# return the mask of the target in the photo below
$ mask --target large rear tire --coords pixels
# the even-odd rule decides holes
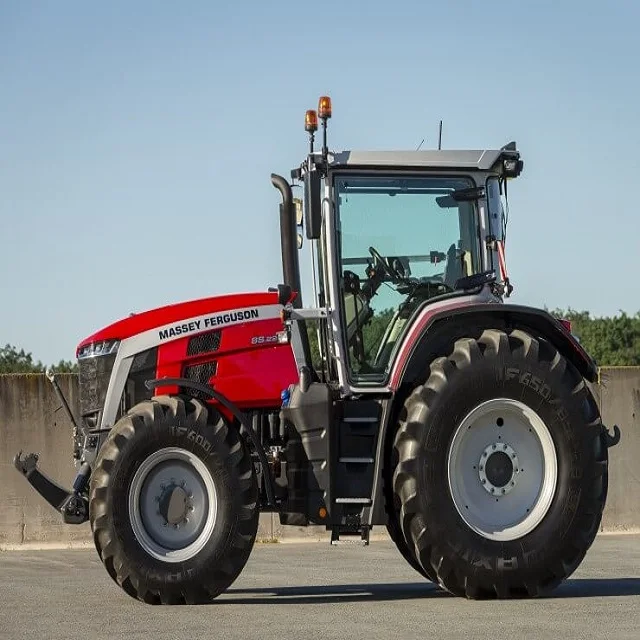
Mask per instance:
[[[407,399],[394,442],[396,465],[392,477],[400,527],[423,569],[434,574],[441,586],[454,594],[475,599],[538,596],[554,588],[578,567],[597,534],[607,494],[607,449],[597,404],[581,375],[549,343],[519,330],[509,331],[485,330],[479,339],[458,339],[451,353],[432,362],[427,382],[415,389]]]
[[[236,428],[226,422],[218,412],[194,399],[161,396],[137,405],[114,426],[101,450],[91,477],[90,496],[90,521],[96,548],[110,576],[130,596],[151,604],[191,604],[209,602],[231,585],[246,564],[255,540],[258,524],[258,492],[256,476],[249,453]]]
[[[399,552],[405,560],[412,568],[429,581],[437,583],[437,576],[428,565],[426,571],[418,561],[416,557],[407,544],[398,523],[395,518],[387,523],[387,532]]]
[[[385,493],[387,517],[387,523],[386,528],[389,536],[396,546],[398,551],[404,559],[412,568],[429,581],[437,583],[437,576],[430,566],[424,568],[417,559],[414,549],[409,547],[404,537],[399,521],[399,500],[394,496],[393,489],[393,470],[397,464],[397,460],[391,460],[385,465],[386,471],[384,479],[385,483],[384,489]],[[395,451],[391,451],[392,456],[394,456]]]

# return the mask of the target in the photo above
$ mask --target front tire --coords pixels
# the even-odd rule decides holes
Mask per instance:
[[[191,604],[209,602],[231,585],[246,564],[255,540],[258,524],[258,486],[250,455],[236,428],[226,422],[218,412],[195,399],[160,396],[136,406],[114,426],[101,450],[91,477],[90,494],[90,521],[96,548],[110,576],[130,596],[151,604]]]
[[[394,442],[396,464],[393,476],[400,528],[423,568],[434,573],[440,585],[454,594],[476,599],[536,596],[548,592],[574,572],[591,545],[598,530],[607,494],[607,453],[598,408],[588,387],[574,367],[547,342],[522,331],[485,330],[479,339],[458,339],[450,355],[434,360],[426,383],[416,388],[407,399]]]

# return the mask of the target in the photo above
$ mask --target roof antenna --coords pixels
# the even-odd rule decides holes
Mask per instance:
[[[418,146],[416,150],[416,151],[420,150],[421,147],[425,140],[424,137]]]
[[[438,150],[441,150],[442,136],[442,128],[443,122],[444,121],[440,120],[439,127],[438,147]]]

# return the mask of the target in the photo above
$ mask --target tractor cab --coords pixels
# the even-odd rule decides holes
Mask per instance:
[[[327,97],[320,98],[318,111],[307,111],[304,125],[310,137],[310,152],[299,168],[292,171],[292,180],[301,182],[304,188],[304,213],[296,216],[297,247],[302,247],[304,235],[311,244],[315,296],[314,305],[319,313],[320,374],[324,380],[337,382],[343,393],[378,391],[390,385],[406,333],[426,306],[445,306],[453,301],[500,302],[511,292],[504,259],[507,180],[520,175],[523,164],[514,142],[496,150],[460,151],[443,150],[405,151],[330,151],[327,147],[327,122],[331,115],[331,100]],[[320,150],[313,150],[319,117],[322,123],[323,144]],[[299,291],[298,261],[288,271],[294,275],[288,284]],[[313,318],[312,310],[294,312],[295,317]],[[284,225],[283,236],[294,233],[293,226]],[[283,241],[283,262],[287,248],[296,243]]]

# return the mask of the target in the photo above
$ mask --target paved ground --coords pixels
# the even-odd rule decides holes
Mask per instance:
[[[257,545],[245,570],[233,587],[210,607],[151,607],[130,599],[110,580],[93,551],[0,552],[0,638],[28,640],[82,638],[93,640],[145,639],[258,638],[324,638],[385,638],[465,638],[470,640],[527,638],[565,640],[573,638],[628,639],[640,637],[640,536],[605,536],[599,537],[579,571],[550,598],[535,601],[473,602],[451,597],[419,578],[389,542],[374,542],[369,548],[347,545],[332,549],[329,544],[285,544]]]

